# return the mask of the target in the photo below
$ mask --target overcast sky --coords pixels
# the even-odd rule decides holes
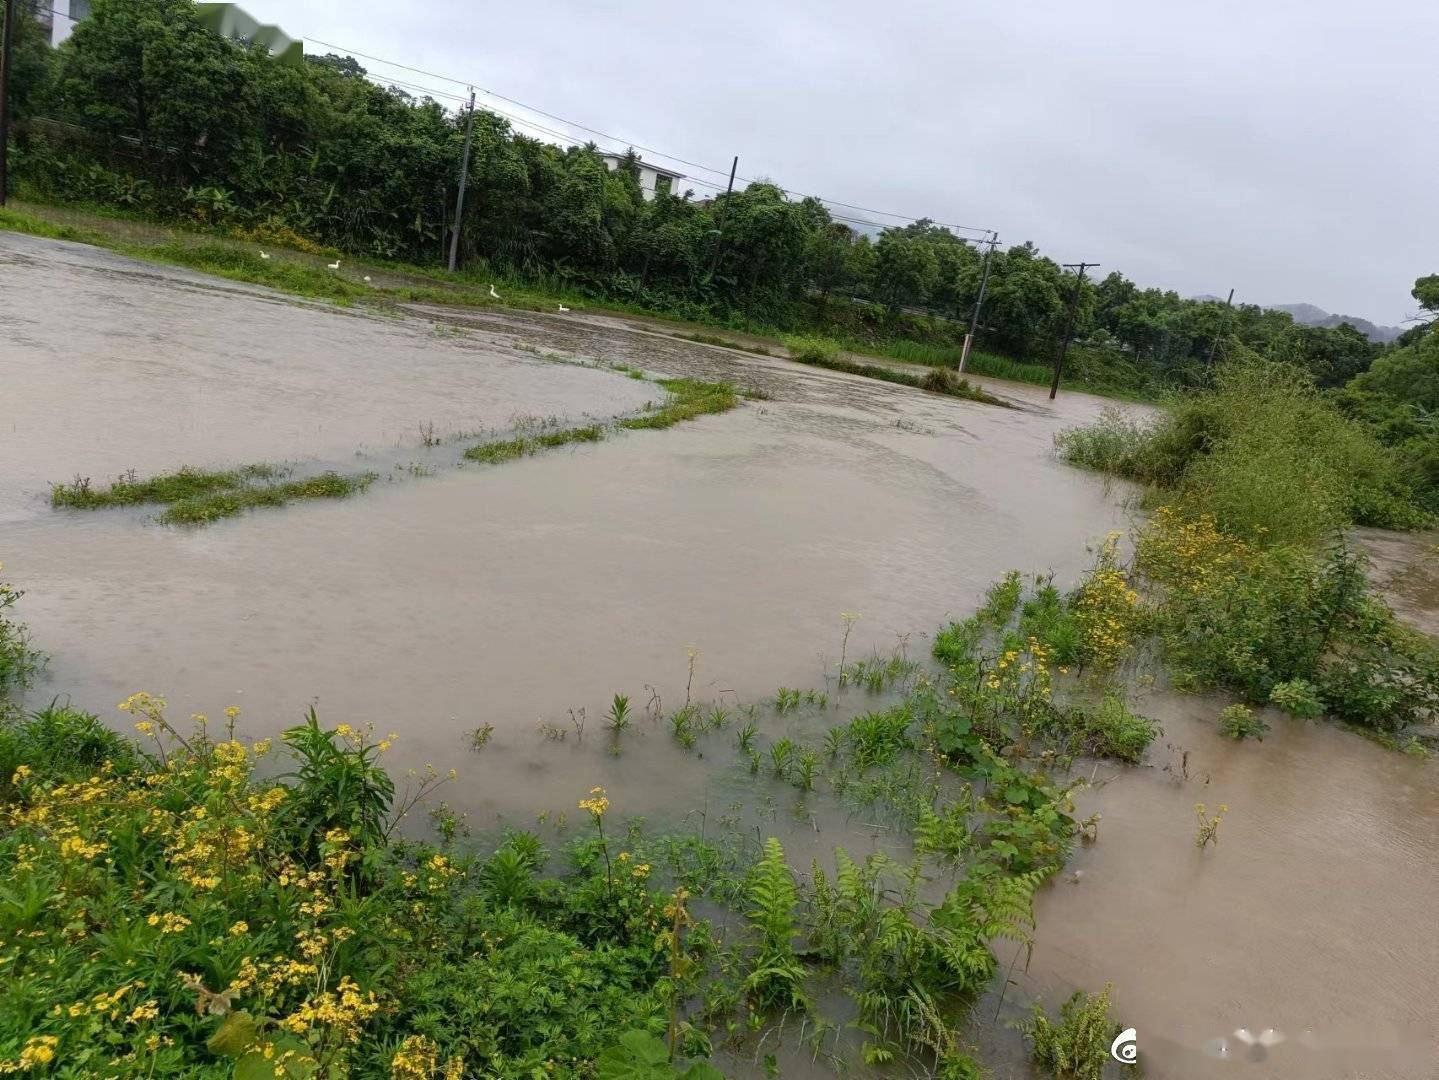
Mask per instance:
[[[1030,240],[1059,261],[1094,260],[1143,284],[1224,296],[1257,303],[1304,302],[1394,325],[1413,313],[1412,280],[1439,270],[1439,59],[1439,4],[1429,0],[1332,0],[1181,3],[1176,0],[979,0],[677,3],[556,0],[516,4],[450,0],[408,5],[372,0],[244,0],[242,7],[293,35],[317,38],[463,80],[633,142],[723,170],[738,153],[741,176],[771,178],[784,187],[879,210],[997,229],[1004,244]],[[463,87],[362,60],[370,71],[456,93]],[[675,165],[696,178],[724,182],[712,173]]]

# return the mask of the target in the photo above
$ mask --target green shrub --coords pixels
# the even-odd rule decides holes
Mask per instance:
[[[673,924],[664,907],[673,894],[651,889],[650,868],[664,860],[696,888],[719,877],[719,856],[696,839],[667,845],[630,833],[611,865],[591,840],[572,846],[572,873],[540,879],[545,854],[534,837],[513,832],[487,861],[456,858],[424,845],[383,839],[407,803],[394,804],[376,759],[388,746],[344,725],[322,730],[313,718],[287,734],[276,780],[258,775],[268,745],[212,740],[203,722],[183,737],[169,726],[161,700],[139,693],[126,702],[152,746],[148,754],[84,714],[57,708],[0,723],[0,816],[0,963],[6,974],[0,1009],[0,1070],[47,1046],[65,1076],[183,1076],[225,1078],[275,1075],[274,1054],[293,1054],[287,1076],[537,1076],[557,1062],[563,1075],[593,1075],[623,1030],[663,1032],[674,1004],[689,995],[707,935],[693,927],[682,950],[656,949],[655,927]]]
[[[1066,460],[1178,491],[1191,511],[1211,514],[1224,530],[1258,543],[1320,543],[1349,523],[1395,528],[1416,528],[1430,520],[1416,501],[1415,489],[1395,453],[1381,444],[1370,426],[1346,415],[1297,370],[1281,364],[1250,360],[1226,365],[1219,370],[1213,387],[1174,398],[1158,420],[1142,423],[1110,409],[1096,423],[1056,435],[1056,451]]]
[[[1230,738],[1239,741],[1249,738],[1256,738],[1262,741],[1269,728],[1268,723],[1247,706],[1240,703],[1235,703],[1221,710],[1218,720],[1218,725],[1221,732]]]
[[[1389,732],[1430,720],[1439,708],[1439,652],[1432,641],[1400,624],[1389,609],[1369,593],[1363,557],[1340,542],[1318,553],[1303,545],[1256,546],[1226,535],[1210,517],[1190,517],[1171,507],[1160,507],[1138,539],[1137,567],[1158,593],[1155,620],[1169,664],[1186,682],[1230,688],[1252,704],[1266,704],[1279,684],[1302,680],[1316,688],[1323,708],[1344,720]]]
[[[1110,1017],[1110,985],[1106,985],[1098,995],[1089,995],[1077,990],[1062,1006],[1059,1023],[1052,1021],[1038,1002],[1034,1005],[1029,1019],[1020,1028],[1032,1044],[1035,1065],[1059,1080],[1101,1080],[1114,1039],[1120,1034],[1120,1025]]]
[[[1137,763],[1142,760],[1145,751],[1160,730],[1155,722],[1131,712],[1121,691],[1111,690],[1102,698],[1096,709],[1084,711],[1079,731],[1084,744],[1084,752],[1096,756],[1110,757],[1130,763]]]
[[[1063,430],[1055,436],[1056,450],[1061,459],[1078,466],[1141,480],[1155,481],[1147,455],[1154,433],[1153,426],[1133,418],[1129,413],[1112,406],[1105,406],[1097,420],[1086,426]]]
[[[821,364],[838,359],[840,350],[839,344],[831,340],[815,336],[785,336],[782,340],[793,359],[806,363],[817,363]]]
[[[1293,716],[1306,719],[1313,719],[1322,715],[1324,708],[1317,686],[1303,679],[1294,679],[1275,684],[1269,694],[1269,703]]]
[[[23,686],[38,670],[43,662],[43,656],[32,648],[24,625],[10,617],[7,613],[24,594],[0,578],[0,703],[11,689]]]

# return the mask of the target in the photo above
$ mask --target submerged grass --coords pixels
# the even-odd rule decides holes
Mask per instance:
[[[530,436],[520,436],[506,440],[497,440],[475,445],[465,451],[464,458],[494,464],[502,463],[574,442],[598,442],[604,437],[604,429],[597,424],[584,427],[566,429]]]
[[[667,428],[677,423],[708,414],[721,413],[737,407],[740,399],[735,387],[727,382],[710,382],[686,378],[658,379],[658,384],[670,393],[670,397],[658,410],[644,416],[630,418],[620,422],[619,426],[629,430]]]
[[[810,337],[786,337],[785,344],[792,359],[808,365],[912,387],[953,397],[1004,407],[1012,407],[1008,402],[972,384],[943,367],[937,367],[922,376],[879,365],[873,365],[842,359],[839,344],[822,338]]]
[[[131,473],[119,478],[107,489],[99,490],[93,488],[88,478],[77,477],[72,483],[52,485],[51,506],[85,509],[153,503],[172,503],[240,488],[255,480],[271,480],[283,475],[283,470],[271,465],[256,464],[225,471],[204,470],[185,467],[175,472],[141,480]]]
[[[463,453],[466,459],[492,464],[500,464],[572,443],[591,443],[601,441],[612,430],[662,429],[702,415],[725,412],[739,405],[740,396],[734,386],[725,382],[713,382],[684,378],[655,380],[668,394],[666,401],[651,412],[619,421],[611,428],[598,424],[516,436],[508,439],[492,440],[472,446]],[[633,369],[619,369],[632,378],[644,378],[643,373]]]
[[[175,502],[159,515],[158,520],[168,524],[203,524],[226,517],[236,516],[248,510],[263,507],[279,507],[295,500],[348,497],[367,488],[377,478],[374,473],[348,475],[328,471],[318,475],[302,479],[201,494]]]
[[[305,478],[284,480],[286,469],[266,464],[252,464],[229,470],[184,469],[141,480],[132,473],[122,476],[107,488],[95,489],[88,478],[78,477],[69,484],[53,484],[51,498],[53,508],[90,509],[160,503],[167,507],[157,518],[167,524],[202,524],[262,506],[276,507],[299,499],[342,498],[365,489],[377,476],[373,473],[345,475],[332,471]]]

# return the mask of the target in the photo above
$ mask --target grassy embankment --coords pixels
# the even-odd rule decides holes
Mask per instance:
[[[1363,557],[1346,537],[1351,525],[1406,529],[1430,526],[1434,519],[1420,507],[1408,474],[1365,424],[1346,416],[1297,372],[1279,365],[1257,362],[1221,368],[1214,388],[1180,397],[1152,421],[1134,421],[1115,410],[1093,425],[1062,433],[1056,441],[1062,459],[1148,484],[1155,514],[1140,534],[1133,570],[1153,593],[1152,626],[1180,685],[1225,687],[1252,705],[1272,705],[1303,718],[1329,714],[1388,743],[1418,752],[1438,741],[1434,723],[1439,706],[1439,656],[1433,641],[1401,624],[1367,584]]]
[[[783,340],[791,359],[801,363],[925,390],[943,395],[1011,408],[1009,403],[957,376],[947,367],[936,367],[922,376],[884,366],[853,362],[841,358],[838,344],[823,338],[800,336],[788,336]]]
[[[455,306],[502,306],[535,311],[555,311],[559,305],[640,316],[694,329],[671,336],[759,355],[783,355],[781,330],[755,325],[749,331],[774,340],[773,347],[735,340],[666,313],[616,301],[599,302],[548,280],[540,282],[489,273],[449,272],[432,268],[343,257],[343,273],[331,272],[323,262],[340,254],[326,249],[297,252],[272,244],[271,259],[261,259],[258,244],[233,239],[217,231],[201,232],[165,228],[103,208],[70,209],[23,203],[24,209],[0,210],[0,228],[103,247],[138,259],[189,268],[233,280],[259,284],[303,297],[349,306],[360,300],[380,303],[397,301]],[[958,349],[903,340],[883,342],[836,341],[810,336],[801,338],[830,352],[844,350],[943,369],[958,366]],[[1033,384],[1047,384],[1051,368],[974,350],[968,365],[973,374]],[[883,366],[851,363],[840,369],[832,358],[822,366],[905,385],[921,385],[921,380]],[[1066,382],[1089,392],[1130,399],[1145,397],[1144,393],[1079,376]],[[954,380],[938,375],[929,390],[984,401],[976,394],[938,388]],[[353,279],[367,271],[382,280],[375,286]],[[503,300],[497,302],[488,294],[491,283],[499,286]]]

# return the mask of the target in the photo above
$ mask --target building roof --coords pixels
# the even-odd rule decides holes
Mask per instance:
[[[642,167],[662,176],[667,176],[673,179],[684,179],[686,175],[643,160],[636,155],[636,162]],[[600,156],[606,160],[623,161],[626,155],[617,153],[600,151]]]

